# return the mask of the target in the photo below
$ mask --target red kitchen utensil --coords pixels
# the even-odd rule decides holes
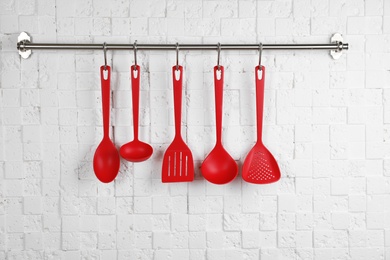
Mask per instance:
[[[108,183],[114,180],[117,175],[119,171],[120,163],[120,159],[119,154],[115,146],[111,140],[109,136],[110,103],[110,66],[101,66],[100,69],[101,78],[102,100],[103,124],[103,130],[104,134],[101,142],[97,148],[94,155],[93,161],[93,165],[94,171],[96,176],[101,182]],[[107,79],[104,78],[104,73],[105,69],[107,74]]]
[[[143,142],[138,139],[139,102],[140,80],[140,66],[136,65],[132,65],[130,70],[131,70],[132,95],[133,111],[133,122],[134,140],[123,145],[120,149],[120,155],[128,161],[133,162],[139,162],[147,160],[151,156],[153,152],[153,148],[148,144]]]
[[[251,183],[260,184],[266,184],[275,182],[279,180],[281,176],[279,168],[277,163],[274,157],[264,145],[262,141],[263,112],[264,92],[265,71],[265,67],[261,65],[261,71],[260,71],[260,66],[256,66],[255,70],[256,92],[256,99],[257,121],[257,142],[248,154],[244,162],[242,172],[242,178],[246,181]],[[260,72],[262,76],[260,80],[258,76],[258,72]]]
[[[164,155],[162,167],[162,182],[188,182],[193,181],[194,177],[194,167],[192,154],[190,149],[185,143],[182,138],[181,133],[181,124],[182,86],[183,70],[182,66],[177,65],[172,67],[173,82],[174,100],[175,124],[175,136],[173,141],[167,149]],[[177,69],[180,73],[179,79],[176,79],[175,73]]]
[[[222,144],[222,117],[223,95],[224,66],[215,66],[214,69],[215,98],[216,120],[216,144],[214,148],[206,158],[202,164],[201,169],[202,174],[206,180],[215,184],[225,184],[230,182],[237,176],[238,172],[238,167],[236,162],[227,152],[224,148]],[[218,79],[217,75],[217,71],[221,72],[220,79]]]

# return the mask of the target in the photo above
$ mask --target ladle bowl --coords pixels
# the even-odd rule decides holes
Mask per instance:
[[[228,153],[223,147],[222,145],[216,145],[215,147],[206,158],[202,164],[201,169],[202,174],[206,180],[212,183],[217,184],[225,184],[230,182],[235,179],[238,173],[238,167],[235,161]]]
[[[139,140],[134,140],[125,144],[121,146],[120,151],[120,153],[121,157],[128,161],[133,162],[141,162],[147,160],[151,156],[153,152],[153,148],[148,144]]]

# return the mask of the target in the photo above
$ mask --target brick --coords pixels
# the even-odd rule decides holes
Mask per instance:
[[[384,225],[384,214],[379,212],[367,212],[367,228],[370,229],[383,229]]]
[[[314,247],[330,247],[333,245],[346,245],[348,241],[347,238],[347,233],[344,231],[314,231]]]
[[[13,33],[17,31],[18,25],[18,17],[15,15],[2,15],[1,19],[0,20],[0,24],[1,24],[0,28],[3,33]]]
[[[9,215],[6,217],[6,221],[5,226],[7,231],[12,233],[15,232],[23,232],[23,225],[24,219],[22,215]]]
[[[358,0],[360,1],[351,1],[353,2],[348,1],[344,1],[342,2],[334,0],[330,0],[330,15],[333,16],[341,16],[339,15],[346,16],[355,16],[362,15],[364,14],[365,6],[364,1]]]
[[[186,251],[185,250],[184,248],[188,248],[189,234],[188,232],[176,232],[172,238],[172,248],[178,249],[182,249],[182,251]],[[179,250],[175,251],[178,253],[179,253]]]
[[[353,212],[355,211],[356,212],[365,211],[366,209],[366,196],[364,195],[350,195],[349,198],[349,210]]]
[[[377,16],[373,16],[371,17],[349,17],[348,20],[347,26],[347,30],[349,34],[362,34],[360,33],[369,34],[380,34],[382,31],[382,17]]]
[[[62,249],[65,250],[76,250],[80,248],[80,236],[76,233],[64,233],[62,236]]]
[[[42,213],[41,198],[39,197],[24,197],[24,214],[28,214],[26,215],[32,214],[36,215]]]
[[[334,229],[348,229],[349,225],[349,221],[350,221],[348,214],[343,212],[336,212],[332,214],[332,222]]]
[[[43,244],[48,250],[49,251],[56,251],[61,249],[61,234],[58,232],[54,232],[56,233],[43,233]],[[48,255],[50,254],[49,252]],[[53,255],[55,254],[54,252]]]
[[[97,248],[98,242],[98,237],[97,233],[92,232],[89,232],[85,233],[79,233],[80,235],[80,247],[86,248],[89,249],[93,249]]]
[[[290,213],[279,213],[278,216],[278,227],[279,225],[282,230],[290,230],[295,228],[295,215]]]
[[[167,249],[171,247],[172,236],[167,232],[153,232],[153,248],[162,249]]]
[[[98,240],[98,248],[104,250],[110,250],[115,249],[116,241],[116,236],[114,232],[109,232],[111,233],[99,233]]]
[[[297,234],[296,240],[295,238],[297,248],[309,248],[311,247],[313,242],[312,241],[312,232],[310,231],[297,231],[296,236]]]
[[[314,222],[313,214],[309,213],[298,213],[296,216],[296,229],[299,230],[311,230],[313,226]]]
[[[101,224],[101,229],[108,231],[110,231],[114,228],[112,228],[112,224],[115,223],[117,227],[118,230],[125,231],[133,230],[134,228],[134,224],[137,218],[132,216],[124,215],[118,215],[116,222],[115,220],[115,216],[105,216],[104,218],[100,220]]]
[[[367,211],[372,212],[379,212],[383,209],[385,201],[385,197],[382,195],[372,195],[367,197]]]
[[[19,180],[7,180],[5,181],[4,182],[4,195],[7,196],[18,196],[22,194],[23,184],[23,182]]]
[[[134,216],[134,220],[135,230],[138,231],[151,231],[152,229],[152,217],[149,215],[136,215]]]
[[[293,19],[289,18],[277,18],[276,21],[275,26],[275,30],[277,35],[296,35],[300,36],[309,35],[310,33],[310,20],[306,18],[297,18]]]
[[[65,232],[77,232],[79,231],[79,227],[80,219],[78,216],[63,216],[62,219],[62,230]]]
[[[365,3],[365,15],[373,16],[374,15],[383,15],[384,4],[383,2],[385,1],[381,0],[377,0],[369,3]]]
[[[4,163],[5,177],[7,179],[22,179],[24,176],[23,166],[20,162],[16,161],[10,161]]]
[[[368,246],[375,247],[383,247],[385,242],[384,238],[385,238],[383,230],[377,230],[379,231],[373,230],[369,230],[367,233],[367,242]]]
[[[278,211],[283,212],[291,212],[295,211],[296,205],[296,198],[293,196],[285,195],[283,195],[278,196]]]
[[[318,17],[313,17],[311,20],[311,34],[314,35],[327,35],[330,31],[335,32],[345,32],[347,27],[347,21],[346,17],[336,16],[338,17],[330,17],[320,16]]]
[[[80,218],[80,231],[88,232],[93,231],[97,231],[98,229],[98,224],[97,226],[98,220],[97,216],[89,215],[85,215]]]
[[[385,33],[389,33],[390,31],[390,21],[389,16],[384,16],[383,21],[383,32]]]
[[[162,213],[169,213],[171,209],[171,199],[168,197],[154,197],[153,200],[153,213],[157,213],[155,214]]]
[[[238,15],[238,5],[234,2],[229,2],[231,3],[226,2],[222,3],[217,1],[209,1],[209,4],[206,6],[204,6],[205,8],[203,12],[203,16],[206,18],[217,17],[217,18],[232,17],[237,17]]]
[[[206,246],[206,232],[190,232],[189,235],[189,241],[188,239],[189,244],[189,248],[205,248]]]
[[[137,197],[135,198],[134,199],[134,212],[137,213],[152,213],[152,199],[148,197]]]
[[[13,248],[15,249],[13,250],[18,250],[22,251],[24,249],[25,235],[22,233],[11,233],[6,235],[8,236],[6,237],[8,245]]]
[[[259,226],[260,230],[265,231],[269,231],[276,230],[277,224],[277,217],[275,213],[261,213],[260,216],[260,221]]]
[[[106,216],[102,215],[104,216],[99,216],[99,230],[105,232],[110,232],[116,229],[114,228],[119,226],[121,230],[130,230],[132,226],[132,220],[133,220],[132,216],[128,216],[128,217],[120,215],[120,218],[118,215],[118,221],[116,217],[117,216],[111,215]]]
[[[147,249],[152,248],[152,239],[153,237],[151,232],[138,232],[133,236],[136,237],[132,240],[135,240],[135,246],[138,248],[142,248]],[[126,243],[123,243],[123,248],[127,248],[129,243],[127,241],[123,241]],[[125,234],[126,236],[127,238],[127,234]],[[132,239],[132,237],[129,238]]]
[[[260,17],[286,17],[290,15],[291,15],[292,9],[292,2],[283,0],[284,1],[262,1],[258,3],[257,8],[258,8],[258,12],[257,12]]]
[[[115,214],[115,198],[111,197],[102,197],[98,198],[98,208],[97,210],[98,214]]]
[[[42,233],[38,233],[26,233],[25,236],[25,247],[28,251],[30,249],[37,250],[41,250],[43,249],[42,238]]]

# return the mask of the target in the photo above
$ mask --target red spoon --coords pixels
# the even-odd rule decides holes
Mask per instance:
[[[246,181],[251,183],[260,184],[266,184],[275,182],[279,180],[281,176],[279,168],[277,163],[274,157],[264,145],[262,141],[262,130],[264,91],[265,71],[265,67],[261,65],[261,72],[259,66],[256,66],[255,70],[256,90],[256,99],[257,121],[257,141],[255,145],[248,154],[244,162],[242,172],[242,178]],[[262,76],[260,80],[258,76],[258,72],[260,72]]]
[[[201,169],[202,175],[210,182],[217,184],[225,184],[230,182],[237,176],[238,172],[238,168],[237,164],[234,159],[230,156],[224,148],[222,144],[222,116],[223,94],[223,90],[224,66],[215,66],[214,69],[215,97],[216,119],[216,144],[214,148],[206,158],[202,164]],[[217,75],[217,71],[221,72],[220,79],[218,79]]]
[[[123,145],[120,149],[120,155],[128,161],[133,162],[139,162],[147,160],[151,156],[153,152],[152,147],[148,144],[143,142],[138,139],[138,130],[139,102],[140,80],[140,66],[134,64],[131,68],[132,95],[133,111],[133,116],[134,140]],[[134,76],[136,72],[137,76]]]
[[[103,125],[103,130],[104,134],[101,142],[97,148],[94,155],[93,164],[94,171],[96,176],[101,182],[106,183],[113,181],[119,172],[120,162],[119,154],[115,146],[111,140],[109,136],[110,103],[110,66],[101,66],[100,69],[101,77],[102,99]],[[104,77],[104,70],[108,74],[106,80]]]

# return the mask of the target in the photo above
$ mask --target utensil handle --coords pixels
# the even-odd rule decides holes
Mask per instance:
[[[173,84],[174,98],[174,103],[175,123],[175,132],[176,134],[175,139],[177,136],[181,136],[181,126],[182,98],[182,85],[183,67],[178,65],[178,70],[177,69],[176,71],[177,66],[176,65],[172,67]],[[177,80],[176,78],[176,72],[179,71],[179,77]]]
[[[217,144],[221,144],[222,142],[222,117],[223,99],[223,95],[224,71],[224,67],[220,65],[219,68],[216,65],[214,68],[214,75],[215,95],[215,100],[216,120],[216,140]],[[218,71],[220,73],[220,77],[218,80],[218,74],[217,76]]]
[[[265,67],[261,65],[261,71],[259,66],[256,66],[255,71],[256,91],[256,105],[257,125],[257,140],[260,141],[262,140],[262,136],[263,118],[264,98],[264,91],[265,71]],[[261,76],[261,78],[259,78],[259,73]]]
[[[101,83],[102,103],[103,124],[103,130],[104,138],[108,138],[109,136],[109,129],[110,109],[110,75],[111,70],[110,66],[106,65],[108,66],[101,66],[100,68],[101,78]],[[104,76],[105,70],[107,74],[107,78],[104,77]]]
[[[131,76],[132,94],[133,114],[133,122],[134,140],[138,140],[138,134],[139,114],[139,105],[140,85],[140,66],[138,65],[135,65],[131,66]],[[134,76],[136,72],[137,76]]]

